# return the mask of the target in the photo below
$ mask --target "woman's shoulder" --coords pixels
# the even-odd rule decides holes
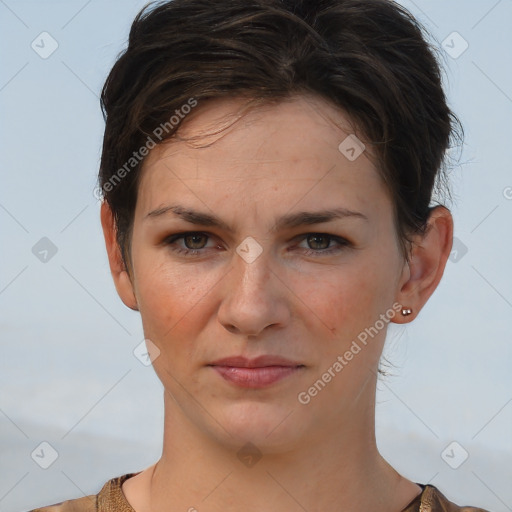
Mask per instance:
[[[31,510],[30,512],[103,512],[107,511],[112,512],[134,512],[133,509],[126,500],[122,491],[122,485],[124,481],[139,473],[129,473],[109,480],[105,483],[99,493],[95,495],[91,495],[65,501],[60,503]]]
[[[424,490],[401,512],[492,512],[481,508],[464,505],[458,505],[447,498],[438,488],[433,485],[427,484],[419,484]]]
[[[122,485],[124,481],[139,473],[130,473],[112,479],[106,482],[100,492],[96,495],[86,496],[45,507],[32,510],[31,512],[103,512],[107,511],[112,512],[134,512],[133,509],[126,500],[122,491]],[[401,512],[492,512],[482,508],[464,505],[458,505],[450,500],[436,487],[430,484],[418,484],[423,488],[422,492]]]
[[[74,499],[41,508],[37,508],[29,512],[98,512],[97,499],[98,495],[91,495],[89,496],[85,496],[81,498]]]

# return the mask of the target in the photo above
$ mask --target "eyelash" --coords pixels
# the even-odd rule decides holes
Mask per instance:
[[[299,241],[302,241],[310,236],[315,236],[324,237],[339,244],[339,247],[319,250],[309,249],[305,250],[304,254],[307,256],[312,256],[316,257],[324,255],[329,255],[339,251],[346,247],[352,247],[352,244],[347,240],[341,237],[325,233],[321,233],[313,232],[300,235]],[[171,250],[177,254],[192,257],[199,256],[202,251],[203,253],[205,248],[199,249],[177,248],[172,246],[177,240],[186,238],[188,236],[198,235],[203,237],[212,238],[207,233],[193,231],[189,232],[184,232],[170,236],[163,241],[165,245],[170,246]]]

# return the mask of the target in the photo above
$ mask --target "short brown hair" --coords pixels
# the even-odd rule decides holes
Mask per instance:
[[[393,199],[397,238],[406,257],[410,233],[424,232],[432,208],[430,204],[435,185],[441,190],[446,183],[446,151],[452,138],[462,139],[462,126],[447,104],[436,54],[438,50],[427,39],[426,29],[405,9],[391,0],[175,0],[149,4],[138,13],[131,27],[128,46],[115,63],[102,90],[101,104],[106,123],[99,175],[99,186],[114,215],[118,242],[125,264],[130,256],[130,243],[141,165],[150,143],[160,143],[175,135],[185,116],[184,106],[210,99],[240,96],[273,103],[298,94],[314,94],[326,99],[335,107],[341,108],[360,129],[366,143],[370,143],[378,158],[378,169]]]

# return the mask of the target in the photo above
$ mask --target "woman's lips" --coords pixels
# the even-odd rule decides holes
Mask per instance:
[[[245,367],[240,367],[215,365],[211,367],[218,372],[225,380],[244,388],[261,388],[272,384],[296,373],[304,367],[303,365],[293,366],[281,366]]]

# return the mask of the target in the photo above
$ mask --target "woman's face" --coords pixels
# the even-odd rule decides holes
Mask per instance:
[[[221,442],[241,445],[246,442],[281,449],[325,435],[335,434],[346,420],[357,425],[371,418],[377,369],[389,321],[398,313],[397,299],[404,268],[394,230],[392,203],[374,166],[352,139],[345,140],[351,133],[347,118],[321,99],[302,96],[291,101],[249,112],[224,132],[203,140],[205,147],[198,148],[179,140],[153,148],[144,165],[135,212],[131,250],[133,269],[132,281],[145,335],[160,351],[153,364],[168,394],[166,403],[176,421]],[[206,105],[182,127],[181,136],[188,137],[208,131],[242,104],[232,98]],[[239,356],[250,360],[265,355],[288,359],[272,369],[236,369],[241,363],[211,366],[220,359]],[[342,131],[328,120],[329,116],[345,127]]]

